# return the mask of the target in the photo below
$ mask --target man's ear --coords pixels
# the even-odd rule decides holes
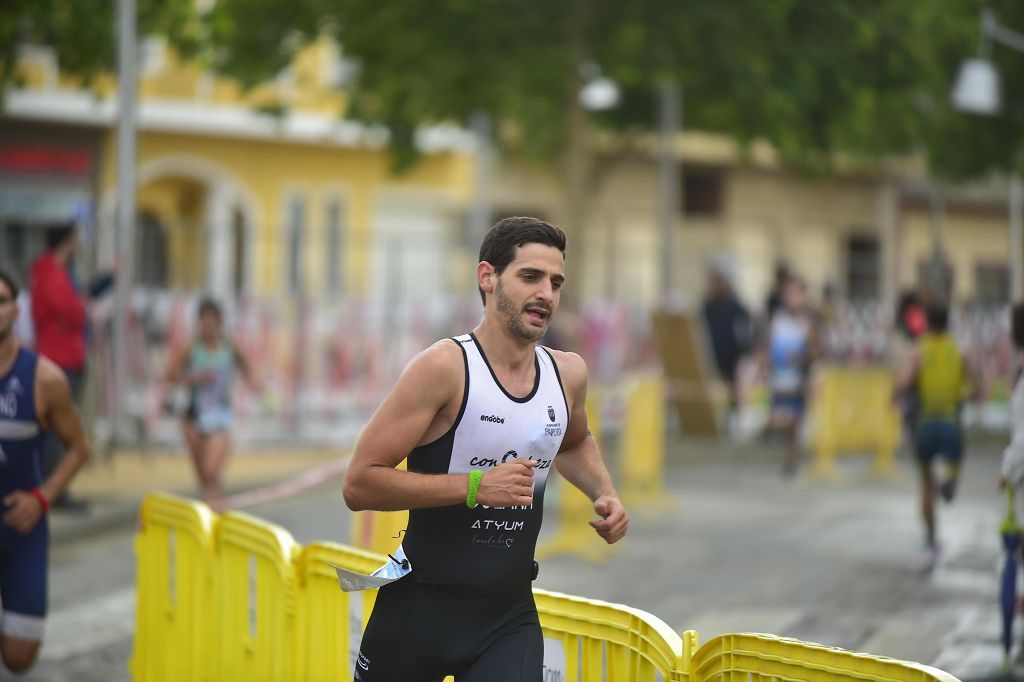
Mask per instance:
[[[486,294],[493,294],[497,281],[498,276],[493,265],[485,260],[478,263],[477,270],[478,287]]]

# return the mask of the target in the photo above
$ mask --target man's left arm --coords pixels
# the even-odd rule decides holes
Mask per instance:
[[[66,378],[62,371],[49,361],[40,358],[37,373],[36,388],[37,394],[37,409],[41,408],[40,413],[40,425],[53,431],[66,449],[66,454],[57,468],[40,486],[39,491],[47,502],[54,500],[62,493],[88,457],[88,448],[82,424]],[[19,533],[26,534],[34,528],[44,513],[43,504],[32,491],[16,490],[2,499],[6,509],[3,516],[4,523]]]
[[[556,469],[572,484],[593,500],[595,513],[603,518],[589,522],[601,536],[610,544],[617,542],[626,534],[628,527],[628,516],[619,498],[595,440],[589,429],[586,411],[587,371],[584,361],[576,354],[555,352],[564,387],[571,406],[571,413],[561,448],[555,460]]]

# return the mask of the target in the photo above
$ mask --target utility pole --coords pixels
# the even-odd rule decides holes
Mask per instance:
[[[467,233],[467,244],[471,257],[475,257],[492,220],[492,181],[494,152],[491,139],[492,133],[491,115],[482,110],[477,110],[470,116],[470,126],[476,142],[475,176],[474,191],[470,213],[470,224]]]
[[[1011,305],[1024,302],[1024,184],[1020,172],[1014,171],[1010,177],[1008,202],[1009,212],[1010,282]]]
[[[117,172],[116,241],[117,267],[113,338],[115,403],[112,426],[112,433],[116,443],[123,442],[122,437],[131,385],[127,338],[134,270],[136,128],[137,122],[137,17],[135,0],[118,0],[117,7],[118,35],[118,86],[119,102],[117,128]]]
[[[678,85],[669,78],[661,84],[659,91],[659,165],[658,188],[658,211],[660,262],[659,288],[664,301],[671,302],[674,286],[672,274],[676,251],[675,236],[677,215],[680,209],[680,199],[682,167],[677,145],[681,128],[681,94]]]

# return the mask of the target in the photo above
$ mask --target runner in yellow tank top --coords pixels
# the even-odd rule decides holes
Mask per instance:
[[[937,306],[927,310],[928,331],[920,337],[916,348],[908,355],[899,376],[898,389],[903,392],[913,392],[920,409],[915,441],[921,484],[921,510],[926,532],[926,558],[929,568],[934,566],[938,556],[934,502],[936,491],[949,503],[954,497],[963,454],[963,442],[959,419],[960,406],[964,398],[966,364],[957,343],[948,332],[948,310]],[[946,472],[938,483],[932,466],[940,458],[946,465]]]

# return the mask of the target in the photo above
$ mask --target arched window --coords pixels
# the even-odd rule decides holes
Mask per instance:
[[[168,265],[166,236],[164,228],[160,221],[151,214],[143,212],[138,219],[138,227],[136,247],[136,262],[135,275],[136,283],[140,286],[156,288],[163,288],[167,286]]]

